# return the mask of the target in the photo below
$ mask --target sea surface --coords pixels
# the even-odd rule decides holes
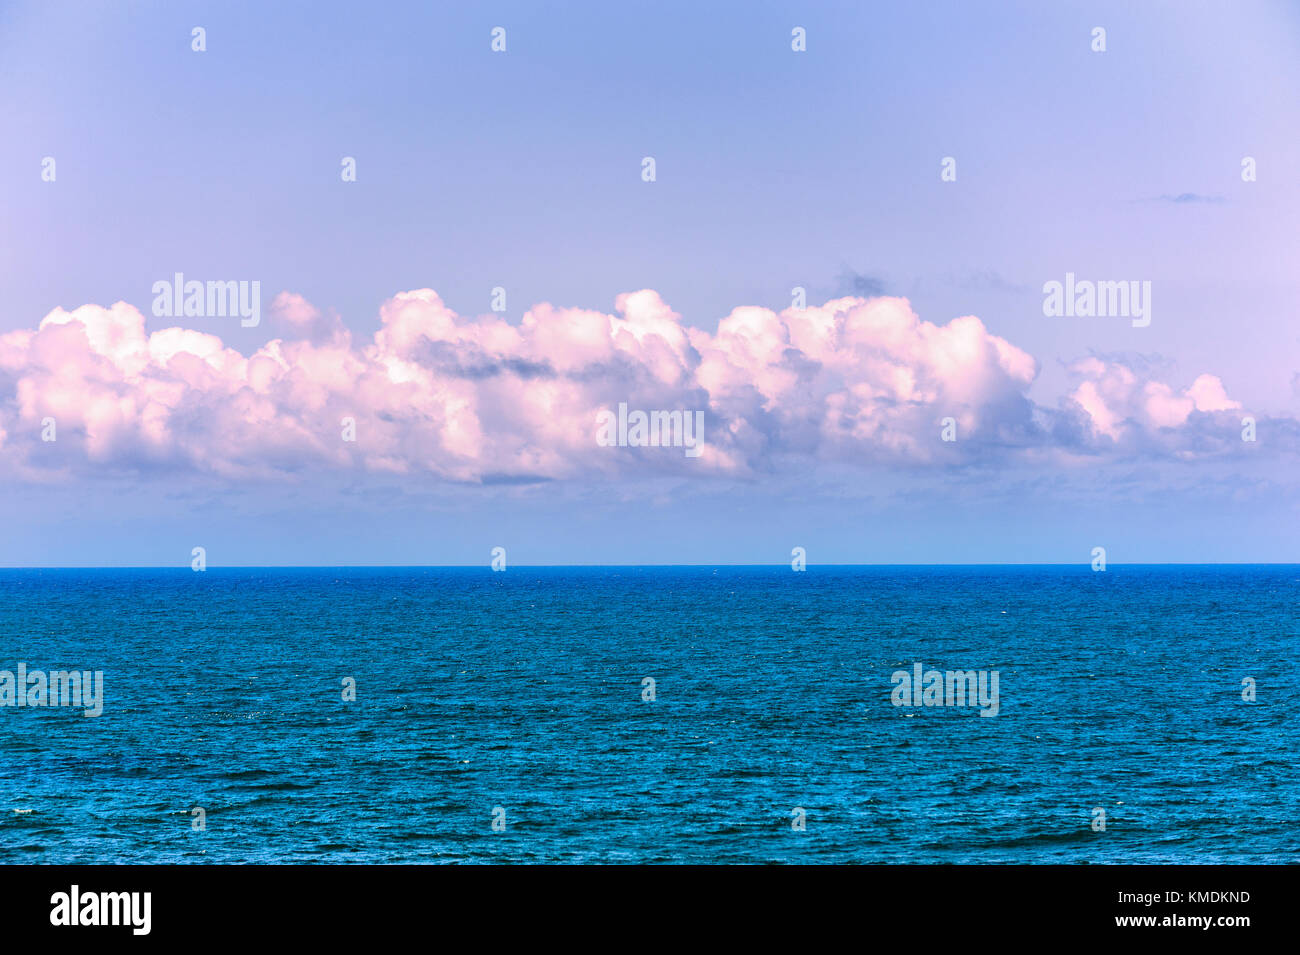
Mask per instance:
[[[559,863],[1275,863],[1300,861],[1300,565],[1116,566],[1097,573],[1086,566],[783,567],[459,568],[0,570],[0,669],[103,671],[103,715],[65,707],[0,707],[0,862]],[[892,673],[924,669],[998,671],[999,715],[983,718],[977,706],[895,706]]]

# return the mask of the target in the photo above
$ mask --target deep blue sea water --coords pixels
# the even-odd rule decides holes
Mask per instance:
[[[98,719],[68,708],[0,707],[0,862],[1300,862],[1299,566],[1112,566],[1102,574],[1083,567],[783,567],[399,569],[0,570],[0,670],[102,669],[106,701]],[[975,708],[893,706],[891,674],[919,663],[943,670],[999,670],[999,716],[986,718]],[[1242,680],[1256,680],[1256,701],[1242,701]],[[356,702],[342,700],[344,678],[356,680]],[[204,807],[206,830],[194,831],[192,808]],[[805,831],[791,829],[794,808],[806,811]],[[1106,810],[1106,831],[1093,831],[1094,809]],[[654,701],[642,700],[644,677],[656,680]],[[494,808],[504,808],[505,831],[492,830]]]

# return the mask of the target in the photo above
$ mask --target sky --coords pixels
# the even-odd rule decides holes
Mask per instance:
[[[1096,545],[1114,562],[1299,562],[1297,467],[1300,444],[1300,102],[1300,3],[962,3],[352,4],[0,3],[0,566],[185,566],[200,545],[213,565],[485,564],[500,545],[512,564],[786,563],[797,545],[816,563],[1087,563]],[[702,415],[702,449],[602,445],[597,420],[617,408]],[[157,287],[179,273],[188,281],[257,283],[257,322],[159,303]],[[1145,315],[1046,314],[1047,286],[1074,281],[1138,283]]]

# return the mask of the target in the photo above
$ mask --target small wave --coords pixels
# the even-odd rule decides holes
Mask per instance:
[[[1098,838],[1097,834],[1086,828],[1076,830],[1053,831],[993,840],[985,845],[986,848],[1024,848],[1038,846],[1064,844],[1070,844],[1092,840]]]

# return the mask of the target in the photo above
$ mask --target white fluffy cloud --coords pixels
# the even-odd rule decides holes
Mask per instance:
[[[1034,359],[969,316],[938,325],[917,318],[906,299],[846,297],[802,310],[734,309],[712,332],[686,326],[654,290],[619,295],[613,314],[538,304],[516,326],[497,317],[459,317],[430,289],[396,294],[381,309],[382,326],[369,342],[357,342],[338,318],[326,316],[297,294],[280,293],[271,305],[271,326],[283,333],[248,357],[228,347],[217,336],[177,327],[146,333],[144,316],[127,303],[51,311],[35,329],[0,335],[0,467],[29,477],[100,470],[116,473],[201,472],[222,476],[303,474],[319,468],[422,475],[457,481],[556,479],[662,473],[750,475],[778,468],[791,458],[941,468],[1060,445],[1093,452],[1147,446],[1189,453],[1203,452],[1205,429],[1216,414],[1241,411],[1218,378],[1204,373],[1183,389],[1142,375],[1120,362],[1087,357],[1070,367],[1078,382],[1057,411],[1038,408],[1025,396],[1038,370]],[[663,448],[603,448],[596,444],[597,413],[623,402],[636,409],[705,411],[704,454],[697,459]],[[941,419],[955,419],[959,441],[940,442]],[[58,441],[41,441],[42,421],[55,419]],[[356,442],[342,441],[342,419],[356,420]]]

